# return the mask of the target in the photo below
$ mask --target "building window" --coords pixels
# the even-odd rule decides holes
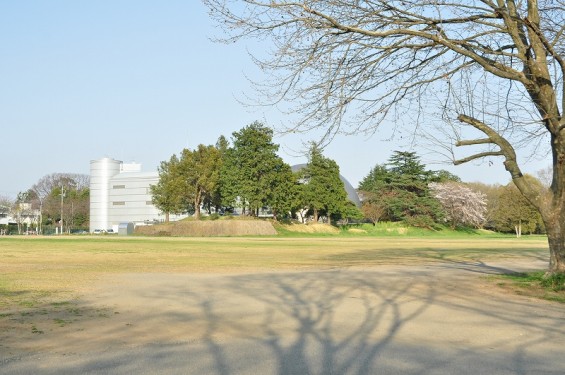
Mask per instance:
[[[121,205],[125,205],[125,202],[123,201],[114,201],[113,204],[115,206]]]
[[[125,185],[113,185],[113,189],[125,189]]]

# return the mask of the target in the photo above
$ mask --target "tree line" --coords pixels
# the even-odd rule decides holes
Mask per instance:
[[[74,230],[88,230],[89,219],[90,193],[89,183],[90,179],[88,175],[71,173],[52,173],[42,177],[27,190],[19,193],[14,200],[7,197],[0,197],[0,213],[6,216],[10,215],[16,222],[16,229],[19,234],[26,232],[39,233],[51,233],[55,231],[70,232]],[[4,223],[0,229],[4,233],[9,233],[13,229]]]
[[[276,219],[293,217],[298,213],[305,217],[309,211],[316,222],[322,215],[328,222],[350,216],[361,217],[361,213],[348,200],[344,185],[340,179],[339,168],[336,162],[324,156],[320,148],[315,144],[311,144],[308,154],[308,162],[305,168],[295,172],[277,154],[279,146],[273,142],[273,131],[261,123],[255,122],[233,133],[230,142],[222,135],[214,145],[199,145],[195,150],[185,149],[178,156],[174,153],[168,161],[162,161],[158,169],[159,181],[151,189],[155,206],[165,213],[167,220],[169,214],[192,213],[196,220],[200,218],[202,208],[209,214],[232,213],[236,211],[249,216],[259,216],[265,209]]]
[[[277,154],[280,146],[273,142],[273,131],[258,121],[233,133],[230,142],[222,135],[214,145],[200,145],[194,150],[186,149],[159,165],[159,182],[151,187],[153,203],[165,214],[191,213],[199,220],[202,209],[209,215],[239,212],[244,215],[259,216],[265,212],[277,219],[297,219],[302,222],[310,220],[317,222],[322,218],[331,223],[339,220],[362,219],[374,223],[381,221],[402,221],[408,225],[432,229],[447,226],[454,229],[463,227],[484,228],[500,232],[529,233],[545,233],[545,228],[540,214],[512,183],[504,186],[461,182],[459,177],[443,170],[429,171],[414,152],[395,151],[387,162],[375,165],[359,184],[358,191],[362,201],[361,211],[348,199],[337,163],[323,155],[322,150],[313,142],[308,151],[308,162],[304,168],[294,172]],[[18,234],[30,230],[42,233],[57,230],[88,229],[89,219],[89,176],[80,174],[54,173],[43,177],[25,192],[20,192],[15,200],[0,197],[0,215],[10,213],[16,221]],[[526,174],[530,185],[542,190],[549,184]],[[5,233],[8,227],[0,229]]]
[[[329,139],[340,133],[375,133],[382,125],[400,127],[428,142],[456,165],[483,159],[500,160],[519,191],[540,214],[547,233],[550,257],[547,277],[565,274],[565,87],[565,4],[562,0],[486,1],[444,1],[432,0],[410,1],[371,0],[361,1],[327,1],[323,0],[293,1],[244,1],[245,7],[237,0],[203,0],[220,29],[219,40],[228,43],[252,39],[260,40],[260,49],[249,54],[264,76],[255,80],[256,103],[285,107],[297,117],[290,128],[295,131],[321,130]],[[527,150],[551,157],[551,183],[542,189],[524,173],[517,153]]]
[[[429,171],[415,152],[395,151],[386,163],[376,165],[360,183],[358,191],[363,203],[360,211],[348,198],[336,162],[324,156],[319,146],[314,143],[309,145],[307,166],[295,172],[277,154],[279,146],[273,142],[273,131],[261,123],[255,122],[232,134],[231,143],[222,135],[214,145],[199,145],[195,150],[185,149],[159,166],[159,182],[151,187],[154,204],[166,214],[192,213],[199,220],[203,210],[209,215],[238,212],[250,216],[259,216],[266,211],[276,219],[284,218],[318,222],[321,218],[330,223],[340,220],[361,219],[374,223],[381,221],[401,221],[411,226],[433,229],[447,226],[454,229],[463,227],[484,228],[502,232],[531,233],[543,233],[545,229],[539,213],[519,192],[511,183],[506,186],[462,183],[459,177],[445,170]],[[536,178],[528,176],[532,184],[543,185]]]
[[[360,183],[359,190],[363,200],[362,210],[365,218],[376,224],[379,220],[404,222],[408,225],[432,229],[447,226],[453,229],[462,228],[482,228],[506,233],[513,232],[519,237],[523,232],[531,234],[536,233],[545,233],[545,228],[540,214],[530,202],[526,200],[513,183],[502,186],[479,183],[463,183],[459,177],[443,170],[437,171],[427,170],[425,166],[414,152],[395,151],[386,163],[376,165]],[[543,189],[542,181],[527,174],[529,183]]]

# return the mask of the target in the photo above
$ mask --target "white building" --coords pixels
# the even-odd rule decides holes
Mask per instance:
[[[20,203],[12,207],[0,206],[0,224],[3,228],[0,234],[3,234],[7,226],[12,225],[18,225],[18,233],[38,232],[38,225],[40,217],[40,211],[36,209],[33,209],[31,203]]]
[[[120,223],[127,222],[132,222],[136,225],[144,225],[164,221],[165,217],[153,204],[150,190],[150,186],[156,184],[159,179],[158,172],[141,172],[141,164],[135,163],[127,163],[109,158],[90,161],[90,232],[97,230],[107,230],[112,229],[115,233]],[[177,220],[185,216],[171,215],[170,220]]]

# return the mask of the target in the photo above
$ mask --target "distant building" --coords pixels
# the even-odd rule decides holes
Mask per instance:
[[[13,218],[11,214],[11,208],[9,207],[0,205],[0,225],[4,225],[15,224],[15,220]]]
[[[158,183],[159,177],[158,172],[142,172],[140,163],[126,163],[110,158],[97,159],[90,162],[90,232],[112,230],[117,233],[120,223],[132,222],[136,225],[146,225],[165,221],[165,216],[158,208],[153,205],[150,186]],[[340,175],[349,198],[355,205],[360,206],[360,200],[353,187],[344,177]],[[188,217],[184,215],[170,215],[170,220],[173,221]],[[305,164],[292,166],[293,171],[304,168]]]
[[[18,225],[18,232],[37,232],[38,230],[37,226],[39,222],[40,214],[39,210],[33,209],[31,203],[20,203],[12,207],[0,206],[0,226],[3,226],[3,229],[10,225]]]
[[[120,223],[132,222],[136,225],[144,225],[164,221],[165,217],[153,204],[150,186],[157,184],[159,177],[158,172],[141,172],[141,164],[135,163],[127,163],[109,158],[90,161],[90,232],[97,230],[106,231],[110,229],[117,233]],[[169,220],[177,220],[186,216],[171,215]]]

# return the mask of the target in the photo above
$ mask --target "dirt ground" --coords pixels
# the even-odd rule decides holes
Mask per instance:
[[[487,276],[511,270],[520,271],[533,266],[531,261],[517,258],[494,264],[454,262],[414,266],[380,266],[365,268],[234,274],[133,273],[110,276],[93,284],[76,299],[47,305],[28,315],[22,314],[0,318],[0,374],[39,373],[43,374],[78,373],[147,374],[156,373],[231,374],[269,373],[276,374],[479,374],[564,374],[565,368],[562,354],[565,343],[565,309],[562,305],[511,294],[499,288]]]

